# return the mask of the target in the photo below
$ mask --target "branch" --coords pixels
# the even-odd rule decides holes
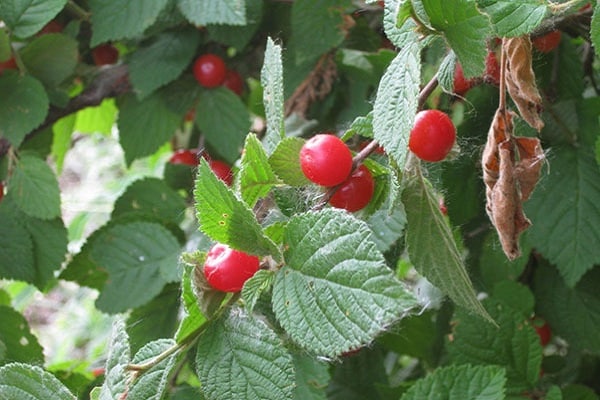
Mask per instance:
[[[131,91],[131,86],[129,82],[127,65],[122,64],[116,66],[104,67],[88,86],[84,89],[82,93],[71,99],[67,105],[63,108],[51,106],[47,116],[41,125],[26,136],[24,140],[29,140],[40,133],[60,119],[87,107],[99,105],[104,99],[118,96]],[[6,138],[0,138],[0,157],[4,156],[8,151],[10,144]]]

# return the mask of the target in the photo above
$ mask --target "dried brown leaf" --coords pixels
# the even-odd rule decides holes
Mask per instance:
[[[516,164],[515,169],[515,174],[519,184],[521,199],[523,202],[528,200],[536,185],[539,179],[545,157],[539,138],[518,137],[514,137],[519,156],[519,160]]]
[[[532,46],[529,38],[526,34],[525,36],[504,39],[503,48],[507,60],[506,81],[506,85],[509,93],[524,120],[535,129],[539,131],[543,128],[544,124],[540,116],[542,109],[542,99],[537,87],[535,79],[535,75],[532,68]]]

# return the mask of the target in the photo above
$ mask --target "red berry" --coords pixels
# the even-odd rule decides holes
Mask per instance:
[[[209,165],[211,169],[215,175],[229,186],[231,186],[233,179],[232,171],[230,167],[225,162],[217,160],[210,160]]]
[[[467,80],[464,75],[462,67],[460,63],[457,63],[455,67],[454,74],[453,88],[456,95],[462,96],[469,90],[470,90],[473,85],[473,80]]]
[[[193,66],[193,74],[197,81],[203,86],[207,88],[212,88],[220,86],[224,83],[226,76],[226,66],[222,58],[213,54],[204,54],[196,59]]]
[[[439,202],[439,207],[440,211],[443,215],[447,215],[448,213],[447,207],[445,204],[444,198],[440,198],[438,204]]]
[[[348,179],[341,184],[329,201],[333,207],[344,209],[350,212],[354,212],[362,209],[367,206],[373,196],[374,190],[374,181],[372,175],[366,166],[360,165],[351,175]]]
[[[190,150],[186,149],[180,149],[176,151],[171,157],[169,161],[172,164],[183,164],[191,166],[197,166],[199,163],[196,153]]]
[[[0,73],[1,75],[3,71],[7,69],[16,69],[18,68],[15,60],[14,57],[12,57],[6,61],[2,62],[0,62]]]
[[[542,347],[545,347],[550,341],[552,335],[551,330],[547,322],[537,317],[533,319],[533,325],[540,340]]]
[[[235,250],[223,244],[216,244],[211,248],[207,254],[203,270],[206,280],[210,286],[217,290],[225,292],[237,292],[241,290],[245,282],[257,272],[260,266],[260,261],[258,257]]]
[[[344,142],[336,136],[332,134],[317,134],[308,140],[302,147],[300,151],[300,160],[301,168],[305,176],[311,181],[317,184],[328,187],[335,186],[345,181],[348,177],[352,169],[352,154]]]
[[[100,368],[95,368],[91,371],[93,376],[96,377],[96,378],[105,374],[105,368],[99,367]]]
[[[95,65],[99,66],[106,65],[110,65],[115,64],[118,60],[119,56],[119,52],[113,45],[109,44],[102,44],[92,49],[92,57]]]
[[[63,25],[59,22],[55,20],[51,20],[39,31],[37,35],[41,35],[53,33],[59,33],[63,31]]]
[[[3,199],[4,195],[4,186],[2,182],[0,182],[0,202]]]
[[[183,119],[187,122],[193,122],[195,119],[196,112],[194,108],[188,110],[185,115]]]
[[[454,144],[456,137],[456,130],[448,115],[438,110],[425,110],[417,113],[413,127],[410,133],[409,142],[409,148],[416,156],[425,161],[435,162],[443,160],[447,156]]]
[[[559,45],[561,38],[561,31],[555,30],[543,36],[538,37],[532,40],[533,46],[539,51],[543,53],[548,53],[555,49]]]
[[[242,76],[238,72],[234,70],[227,70],[226,76],[223,85],[235,93],[239,96],[241,96],[243,92],[243,88],[244,84]]]
[[[585,5],[580,8],[579,11],[582,12],[592,9],[592,5],[589,3]]]
[[[489,52],[486,58],[486,63],[485,61],[486,68],[484,78],[486,82],[496,85],[500,85],[500,66],[495,53],[493,52]]]

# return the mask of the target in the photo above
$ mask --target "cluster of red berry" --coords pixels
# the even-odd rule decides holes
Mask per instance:
[[[215,175],[229,186],[231,186],[233,179],[233,174],[229,165],[223,161],[211,159],[207,154],[203,153],[199,156],[206,159],[211,169]],[[198,166],[199,160],[197,152],[189,149],[180,149],[175,151],[169,160],[170,164],[179,164],[188,165],[194,167]]]
[[[241,95],[243,91],[243,80],[240,74],[234,70],[228,69],[223,59],[217,55],[209,53],[200,56],[195,61],[193,65],[193,75],[200,85],[207,88],[213,88],[221,86],[226,87],[238,95]]]

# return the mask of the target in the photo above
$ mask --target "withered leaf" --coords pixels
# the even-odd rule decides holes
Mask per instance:
[[[519,185],[521,201],[528,200],[536,185],[539,179],[545,157],[539,138],[518,137],[514,137],[519,156],[519,160],[515,167],[515,172]]]
[[[526,34],[525,36],[504,39],[503,48],[507,60],[506,81],[507,88],[510,95],[517,107],[523,119],[531,126],[539,132],[543,128],[544,124],[540,116],[542,109],[542,99],[537,87],[535,79],[535,75],[532,68],[532,46],[529,38]]]

